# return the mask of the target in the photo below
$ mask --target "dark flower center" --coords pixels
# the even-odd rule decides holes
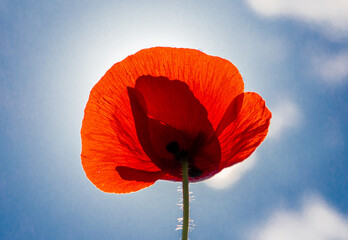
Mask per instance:
[[[170,153],[174,155],[175,160],[178,160],[183,161],[184,159],[188,159],[186,160],[189,161],[189,177],[194,178],[200,177],[202,175],[202,171],[195,166],[192,162],[188,156],[188,155],[187,151],[183,150],[180,151],[180,148],[178,142],[174,141],[170,142],[166,145],[166,150]]]
[[[168,143],[166,147],[166,149],[169,153],[176,154],[179,152],[179,144],[175,141]]]

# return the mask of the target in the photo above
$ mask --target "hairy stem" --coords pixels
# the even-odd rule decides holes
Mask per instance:
[[[182,240],[186,240],[188,239],[189,221],[189,191],[188,172],[188,162],[187,158],[183,158],[185,159],[182,159],[182,179],[183,199],[183,219],[182,236]]]

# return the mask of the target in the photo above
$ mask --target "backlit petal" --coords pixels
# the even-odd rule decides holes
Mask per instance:
[[[208,113],[202,104],[198,101],[185,83],[177,80],[171,81],[166,77],[141,76],[137,81],[135,87],[141,93],[144,98],[148,115],[152,118],[160,121],[178,130],[188,138],[192,142],[200,133],[201,137],[210,138],[214,131],[212,126],[207,117]],[[182,147],[187,150],[192,147],[186,144]],[[161,143],[153,143],[157,145]]]
[[[110,159],[92,159],[84,158],[83,166],[87,176],[94,183],[96,187],[105,192],[116,193],[127,193],[136,191],[150,186],[159,178],[155,178],[162,176],[158,172],[154,172],[154,174],[142,176],[142,181],[138,181],[139,177],[134,179],[130,178],[124,179],[124,175],[122,175],[115,168],[115,162]]]
[[[215,132],[216,136],[220,136],[221,134],[225,129],[230,124],[236,119],[243,105],[244,95],[245,94],[240,94],[231,102],[222,118],[219,123],[217,127]]]
[[[218,169],[220,158],[220,147],[211,124],[207,118],[207,113],[205,109],[194,96],[187,85],[183,82],[176,80],[172,81],[165,77],[142,76],[138,78],[134,89],[130,88],[128,90],[139,141],[142,145],[145,152],[159,168],[177,178],[181,179],[181,163],[179,159],[175,159],[173,154],[167,151],[167,147],[169,143],[176,142],[180,151],[184,151],[189,154],[191,169],[196,169],[196,171],[192,170],[192,177],[196,172],[200,176],[204,176]],[[201,170],[196,168],[202,167]],[[214,144],[209,143],[214,142]]]
[[[118,165],[126,166],[130,165],[139,169],[154,172],[160,171],[146,155],[138,141],[130,107],[126,104],[129,103],[126,85],[119,83],[118,86],[109,71],[95,86],[92,90],[86,108],[81,131],[82,143],[82,152],[81,154],[82,164],[88,178],[100,189],[107,192],[112,192],[121,193],[138,190],[152,184],[148,182],[142,183],[122,180],[115,169]]]
[[[121,166],[117,167],[116,166],[116,170],[123,180],[132,181],[143,182],[147,182],[152,183],[154,182],[165,175],[165,173],[161,171],[157,172],[151,172],[139,170],[127,167]]]
[[[249,92],[243,94],[243,97],[238,96],[243,99],[243,104],[235,120],[223,131],[219,137],[219,139],[221,146],[221,161],[220,170],[226,167],[228,167],[243,160],[249,156],[264,139],[266,137],[271,117],[271,113],[265,105],[264,100],[256,93]]]
[[[230,62],[222,58],[208,55],[198,50],[179,48],[172,48],[156,47],[142,50],[128,57],[119,64],[114,65],[111,71],[113,75],[117,76],[122,72],[127,71],[121,75],[127,75],[131,78],[133,82],[139,77],[143,75],[160,76],[164,76],[171,80],[177,79],[186,83],[194,95],[209,113],[208,118],[215,129],[230,103],[235,97],[244,91],[244,84],[241,76],[237,68]]]

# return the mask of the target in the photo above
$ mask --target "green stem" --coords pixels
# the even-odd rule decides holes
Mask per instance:
[[[183,219],[182,236],[182,240],[186,240],[188,239],[189,221],[189,191],[188,172],[188,162],[187,158],[183,158],[185,159],[182,159],[182,178],[183,198]]]

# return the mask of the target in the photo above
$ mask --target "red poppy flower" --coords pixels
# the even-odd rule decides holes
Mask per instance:
[[[182,181],[180,158],[185,157],[189,160],[189,182],[196,182],[209,178],[223,169],[246,159],[266,137],[271,117],[263,99],[256,93],[244,92],[244,83],[236,67],[227,60],[207,55],[201,51],[190,49],[157,47],[142,50],[111,67],[92,90],[86,108],[81,131],[82,141],[82,164],[88,178],[103,192],[126,193],[136,191],[149,186],[159,179],[175,181]]]

